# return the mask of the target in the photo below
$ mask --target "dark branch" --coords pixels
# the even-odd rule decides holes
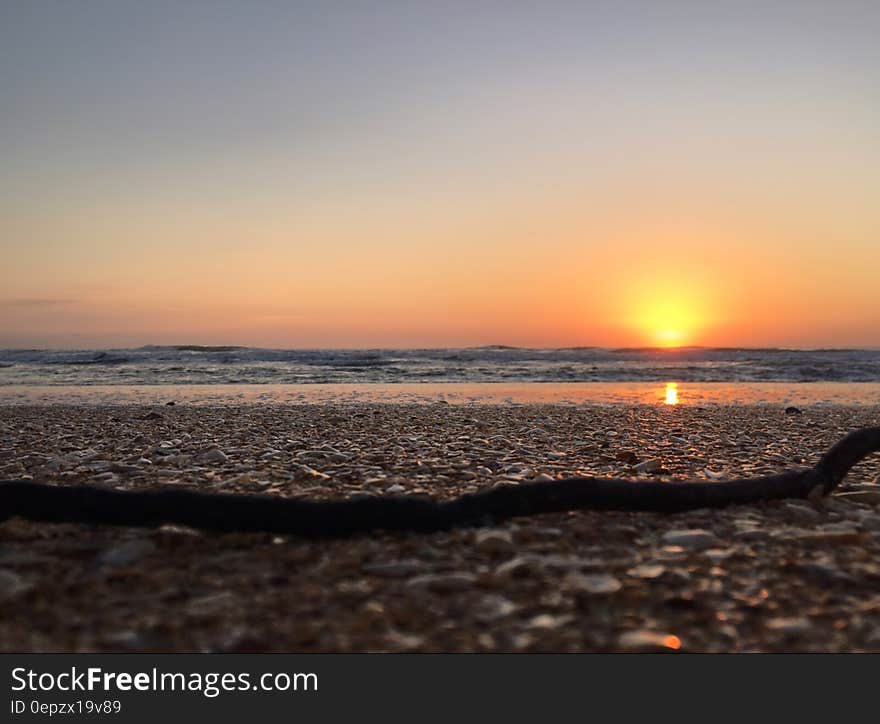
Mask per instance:
[[[265,532],[315,538],[341,537],[379,529],[392,530],[432,531],[495,523],[518,516],[586,509],[671,512],[787,498],[802,498],[828,494],[856,463],[872,452],[880,451],[880,426],[851,432],[827,452],[815,467],[776,475],[721,482],[668,482],[579,477],[493,488],[445,501],[405,495],[330,501],[287,499],[271,496],[220,494],[166,488],[141,491],[128,491],[89,486],[59,486],[23,481],[0,481],[0,521],[16,515],[34,521],[153,527],[167,523],[220,532]]]

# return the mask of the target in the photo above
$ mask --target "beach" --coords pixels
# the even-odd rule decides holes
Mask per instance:
[[[858,464],[835,495],[817,503],[801,500],[669,514],[582,511],[517,519],[495,527],[426,534],[381,532],[351,539],[318,542],[261,534],[207,534],[184,528],[139,529],[41,524],[15,519],[0,524],[0,648],[4,651],[692,651],[880,651],[880,455]],[[485,488],[578,474],[651,479],[696,478],[712,482],[812,465],[826,448],[852,429],[879,424],[880,404],[812,403],[786,412],[786,404],[571,404],[423,401],[364,402],[346,398],[345,402],[214,402],[163,404],[6,404],[0,407],[0,478],[141,489],[183,485],[200,490],[331,499],[362,495],[425,494],[443,499]]]

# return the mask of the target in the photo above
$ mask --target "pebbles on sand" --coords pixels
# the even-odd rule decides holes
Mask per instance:
[[[664,533],[662,537],[663,541],[666,545],[678,546],[686,550],[701,550],[707,548],[715,547],[719,542],[716,536],[708,531],[701,529],[692,529],[690,530],[672,530]]]
[[[312,542],[267,535],[211,535],[173,526],[152,530],[38,524],[12,519],[0,524],[0,597],[15,601],[0,619],[0,650],[325,651],[415,650],[420,651],[880,651],[880,485],[880,455],[860,463],[838,495],[820,502],[786,501],[670,515],[585,511],[515,519],[503,525],[430,534],[382,533],[339,541]],[[210,490],[325,499],[404,493],[448,498],[495,485],[528,484],[574,474],[632,477],[634,464],[651,463],[653,477],[700,478],[753,476],[813,464],[827,447],[853,428],[877,424],[880,408],[824,405],[788,415],[774,405],[726,407],[354,404],[236,405],[153,407],[121,406],[25,406],[0,408],[0,476],[70,485],[97,483],[133,490],[165,485]]]

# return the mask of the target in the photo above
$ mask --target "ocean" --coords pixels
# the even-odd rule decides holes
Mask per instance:
[[[818,350],[717,348],[636,348],[616,349],[589,347],[554,349],[532,349],[498,346],[450,349],[295,350],[183,345],[175,346],[148,346],[131,349],[57,350],[0,350],[0,386],[185,385],[389,384],[404,383],[641,383],[674,381],[684,383],[880,383],[880,349],[822,349]]]

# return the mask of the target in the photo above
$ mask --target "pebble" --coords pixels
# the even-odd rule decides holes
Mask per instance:
[[[851,576],[832,564],[819,562],[810,562],[799,565],[799,568],[806,573],[821,580],[832,582],[849,582],[853,580]]]
[[[670,560],[672,561],[679,560],[686,556],[686,552],[683,547],[676,545],[665,545],[660,548],[657,554],[657,558],[663,560]]]
[[[393,484],[385,489],[385,493],[390,494],[401,494],[405,492],[406,488],[399,484]]]
[[[501,479],[492,484],[492,488],[506,487],[514,487],[519,485],[519,481],[508,479]]]
[[[867,515],[862,518],[859,523],[860,528],[867,531],[880,531],[880,515]]]
[[[719,549],[713,548],[702,551],[702,555],[706,557],[715,564],[721,563],[734,555],[735,551],[732,549]]]
[[[516,548],[509,531],[491,529],[477,531],[474,537],[475,547],[480,551],[492,555],[501,555],[510,553]]]
[[[657,564],[644,563],[629,569],[627,575],[638,578],[645,579],[655,579],[661,577],[666,570],[665,566]]]
[[[856,528],[846,524],[847,525],[831,527],[831,525],[816,529],[802,531],[794,536],[796,540],[804,542],[815,543],[859,544],[864,542],[866,534],[859,532]]]
[[[406,560],[396,560],[393,561],[369,563],[362,565],[361,570],[366,573],[381,577],[390,578],[402,578],[411,576],[424,570],[426,565],[418,561]]]
[[[300,464],[295,464],[290,466],[291,471],[300,477],[305,477],[320,480],[327,480],[331,479],[331,476],[327,474],[314,469],[308,465]]]
[[[817,522],[821,521],[823,517],[821,513],[806,504],[794,502],[783,502],[782,508],[792,514],[793,518],[806,522]]]
[[[570,623],[575,618],[571,615],[562,615],[540,614],[533,618],[526,624],[526,628],[533,630],[552,630],[560,628]]]
[[[416,635],[403,633],[392,629],[386,633],[386,638],[391,646],[398,649],[405,649],[407,650],[416,649],[422,646],[425,640],[424,637]]]
[[[235,600],[235,595],[229,591],[222,591],[191,599],[186,604],[187,609],[191,612],[196,612],[200,614],[206,614],[219,612]]]
[[[674,635],[654,632],[649,630],[637,630],[624,633],[617,639],[617,648],[623,651],[632,652],[672,652],[681,649],[682,643],[680,639]]]
[[[101,552],[98,557],[98,563],[102,565],[111,566],[126,566],[137,561],[143,557],[150,554],[156,550],[156,545],[150,540],[144,538],[140,539],[130,540],[111,547]]]
[[[772,537],[770,531],[758,528],[748,528],[734,532],[733,537],[736,541],[747,542],[753,542],[766,541]]]
[[[767,621],[766,626],[769,630],[779,632],[788,635],[795,635],[808,632],[812,629],[812,626],[807,618],[803,617],[790,617],[788,618],[774,618]]]
[[[0,569],[0,600],[6,600],[20,594],[25,592],[31,588],[31,585],[15,572],[4,569]]]
[[[785,408],[785,415],[802,415],[802,410],[794,406],[790,406]]]
[[[540,563],[533,557],[518,556],[503,563],[496,568],[494,572],[494,576],[502,579],[523,577],[540,571]]]
[[[228,460],[228,456],[224,452],[217,448],[213,448],[200,456],[200,461],[211,463],[224,463]]]
[[[669,531],[662,536],[663,542],[667,545],[679,546],[686,550],[700,550],[717,546],[719,542],[715,535],[708,531],[701,529],[689,529],[685,530],[675,530]]]
[[[847,502],[862,503],[872,506],[880,505],[880,490],[875,491],[871,490],[859,490],[861,491],[845,492],[839,493],[832,497],[836,500],[843,500]]]
[[[518,610],[518,606],[502,595],[494,594],[490,594],[483,597],[476,605],[474,609],[474,614],[478,620],[485,621],[493,621],[510,616]]]
[[[142,472],[141,468],[137,465],[114,464],[110,467],[112,472],[127,475],[133,475]],[[142,465],[147,463],[139,463]]]
[[[638,473],[646,472],[647,473],[654,472],[660,470],[662,466],[662,461],[658,458],[653,458],[639,463],[633,466],[633,470]]]
[[[583,574],[575,572],[569,572],[563,579],[561,585],[562,589],[575,594],[604,595],[612,594],[617,592],[623,587],[618,579],[611,575],[607,574]]]
[[[477,579],[475,575],[464,572],[456,572],[454,573],[432,574],[426,574],[418,576],[407,581],[407,587],[413,589],[427,589],[436,592],[451,592],[465,590],[473,587]]]
[[[131,651],[143,650],[149,645],[149,641],[139,632],[131,630],[109,632],[101,639],[115,649],[119,648]]]

